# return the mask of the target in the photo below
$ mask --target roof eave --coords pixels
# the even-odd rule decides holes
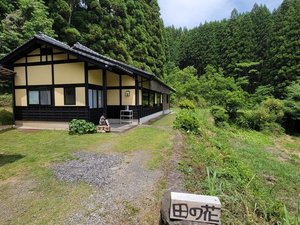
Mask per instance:
[[[87,62],[95,66],[112,71],[125,74],[134,76],[135,75],[141,76],[148,79],[157,81],[175,93],[176,91],[175,89],[167,85],[161,80],[153,74],[147,72],[140,69],[124,63],[99,54],[98,53],[98,57],[92,55],[87,52],[75,49],[65,44],[43,34],[38,34],[21,46],[15,49],[0,60],[0,64],[7,65],[18,59],[22,55],[34,48],[38,45],[47,45],[61,50],[67,53],[75,56],[79,59]]]

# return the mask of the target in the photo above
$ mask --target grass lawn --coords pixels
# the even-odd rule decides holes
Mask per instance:
[[[0,133],[0,210],[2,215],[6,215],[0,217],[0,224],[58,224],[65,220],[71,212],[79,208],[82,200],[90,195],[92,191],[92,187],[84,183],[68,183],[59,181],[54,178],[51,168],[52,163],[68,160],[72,158],[72,153],[79,151],[89,151],[105,153],[118,152],[125,154],[139,150],[148,151],[152,156],[148,163],[149,169],[157,168],[163,165],[165,160],[167,160],[172,146],[173,130],[165,127],[169,127],[174,119],[174,115],[168,115],[150,125],[141,126],[128,132],[121,134],[98,134],[78,136],[72,136],[64,131],[38,131],[30,130],[26,131],[18,130],[11,130]]]
[[[181,168],[185,175],[185,184],[189,191],[205,194],[220,196],[223,208],[222,215],[222,224],[300,224],[299,218],[300,214],[299,208],[300,204],[300,137],[293,137],[286,135],[275,136],[254,131],[243,130],[230,126],[222,128],[215,127],[210,121],[206,113],[203,113],[203,121],[200,136],[188,135],[188,147],[185,158],[183,159]]]

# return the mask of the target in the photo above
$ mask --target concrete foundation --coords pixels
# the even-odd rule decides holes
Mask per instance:
[[[63,122],[43,121],[16,121],[15,123],[15,127],[21,129],[31,129],[50,130],[68,130],[68,122]],[[118,119],[108,119],[109,123],[110,123],[112,128],[112,132],[114,132],[113,128],[116,128],[117,132],[121,132],[119,131],[127,130],[140,124],[146,123],[151,120],[166,114],[170,114],[170,110],[164,110],[148,116],[141,118],[139,121],[135,119],[132,123],[126,123],[120,124],[120,120]]]
[[[140,124],[147,123],[149,121],[154,119],[163,115],[169,114],[170,112],[170,110],[165,110],[158,112],[142,118],[141,117],[139,122]]]

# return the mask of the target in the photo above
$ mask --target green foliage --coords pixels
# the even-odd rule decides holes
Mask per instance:
[[[269,122],[274,122],[281,123],[284,115],[284,109],[283,111],[284,106],[283,101],[282,101],[278,99],[273,98],[269,98],[267,99],[261,103],[261,106],[266,109],[267,112],[269,116]]]
[[[157,1],[148,1],[144,0],[138,1],[108,0],[75,0],[38,0],[34,1],[30,0],[21,0],[17,1],[7,0],[2,0],[0,4],[0,57],[4,55],[22,44],[39,31],[51,36],[57,36],[60,41],[65,42],[71,45],[79,41],[96,51],[117,60],[125,62],[161,76],[165,59],[165,46],[163,28],[163,23],[160,17],[159,8]]]
[[[236,123],[241,127],[248,129],[260,130],[261,129],[260,125],[260,121],[257,119],[261,118],[258,116],[259,112],[255,110],[239,110],[237,113]]]
[[[255,91],[255,93],[251,96],[254,102],[258,104],[265,100],[266,99],[273,96],[274,91],[274,87],[271,86],[271,85],[268,85],[264,86],[258,86]]]
[[[193,110],[183,109],[176,115],[176,118],[174,124],[174,128],[179,129],[185,132],[190,133],[197,134],[201,134],[200,127],[200,120],[198,112]]]
[[[92,134],[97,132],[96,126],[93,123],[78,119],[73,119],[69,124],[69,134],[71,135],[80,134],[78,135],[88,134]]]
[[[167,62],[171,61],[173,62],[177,62],[179,61],[180,49],[180,44],[186,32],[187,34],[187,29],[178,28],[177,30],[174,26],[170,26],[172,27],[166,27],[164,30],[165,47],[166,59]],[[175,65],[178,66],[178,65],[179,64]]]
[[[207,181],[208,190],[208,194],[212,196],[215,196],[219,194],[221,189],[221,187],[218,187],[217,180],[217,175],[216,171],[211,171],[211,170],[208,166],[206,169],[207,176],[206,183]]]
[[[299,78],[299,74],[300,64],[299,62],[300,48],[299,38],[300,34],[300,0],[284,0],[280,6],[274,13],[274,32],[271,39],[271,45],[269,51],[268,66],[269,72],[268,70],[269,75],[267,81],[273,85],[275,89],[275,95],[281,98],[284,96],[286,87]]]
[[[203,97],[199,96],[198,95],[196,102],[197,106],[200,108],[207,108],[208,107],[208,103],[207,102]]]
[[[242,88],[250,93],[253,93],[258,85],[260,84],[261,76],[260,74],[262,61],[259,62],[248,62],[236,63],[236,65],[234,69],[234,77],[236,78],[237,82],[240,81],[244,81],[239,84]]]
[[[296,215],[291,215],[288,211],[286,206],[284,204],[283,211],[283,224],[288,225],[298,225],[300,222],[300,193],[298,196],[297,209],[297,210],[295,214]]]
[[[287,87],[287,96],[284,102],[284,110],[285,112],[291,119],[296,120],[300,120],[300,81],[297,82]]]
[[[197,101],[199,97],[199,84],[200,86],[199,80],[197,76],[197,72],[195,68],[193,67],[188,67],[181,70],[177,67],[173,65],[170,65],[170,67],[164,77],[164,81],[168,84],[176,89],[176,93],[173,94],[173,101],[177,101],[181,99],[189,99],[195,102],[197,102]],[[175,103],[177,102],[172,102]]]
[[[219,196],[223,205],[226,205],[226,210],[222,214],[222,222],[226,224],[238,224],[242,221],[246,224],[297,224],[299,221],[296,216],[300,213],[297,207],[297,191],[300,181],[298,165],[289,160],[281,161],[279,153],[274,153],[269,149],[282,149],[277,142],[278,138],[288,141],[285,135],[279,136],[274,136],[260,132],[245,130],[231,126],[226,128],[213,126],[209,123],[200,123],[201,137],[194,135],[187,135],[187,141],[186,156],[183,158],[180,169],[185,173],[185,187],[191,192]],[[282,209],[285,204],[287,210],[284,214]],[[296,152],[298,145],[293,148]],[[296,140],[289,140],[292,143]]]
[[[0,20],[4,19],[7,13],[10,13],[15,7],[17,3],[16,1],[12,0],[2,0],[0,3]]]
[[[4,79],[2,81],[0,78],[0,95],[2,94],[11,93],[12,87],[12,82],[10,82]]]
[[[272,85],[273,89],[272,93],[278,98],[283,98],[286,87],[299,78],[299,62],[300,46],[299,42],[300,30],[300,0],[284,0],[280,7],[272,12],[264,5],[255,4],[251,12],[245,13],[240,13],[233,9],[230,19],[206,23],[187,31],[170,27],[166,28],[167,44],[166,50],[171,61],[182,69],[188,66],[192,66],[197,69],[197,73],[201,75],[205,73],[205,69],[209,64],[217,68],[223,68],[226,77],[233,77],[237,80],[243,79],[244,82],[242,88],[252,94],[260,86]]]
[[[217,105],[225,108],[227,111],[231,119],[235,118],[237,110],[245,106],[246,105],[247,93],[242,90],[240,86],[238,86],[233,78],[227,77],[224,76],[222,70],[217,70],[210,66],[207,66],[205,70],[205,74],[199,78],[199,82],[198,93],[204,98],[212,105]]]
[[[48,4],[50,15],[54,22],[53,28],[58,35],[59,40],[72,44],[77,41],[80,41],[94,50],[100,53],[121,61],[125,62],[154,73],[160,76],[165,61],[165,57],[163,31],[163,24],[160,18],[159,7],[157,1],[135,1],[131,0],[127,1],[114,0],[110,1],[104,0],[77,1],[59,0],[49,0]]]
[[[283,102],[280,100],[272,98],[268,98],[260,104],[257,108],[249,110],[239,110],[237,114],[237,116],[236,123],[240,126],[244,128],[252,129],[260,131],[264,130],[265,131],[278,133],[282,133],[283,131],[282,126],[281,128],[280,124],[284,115],[283,106]]]
[[[221,125],[227,122],[228,122],[229,118],[229,116],[227,112],[223,107],[218,106],[215,106],[211,107],[210,111],[213,117],[215,122],[217,125]]]
[[[0,110],[0,125],[9,125],[13,124],[13,117],[12,113],[6,110]]]
[[[180,109],[190,109],[192,110],[196,108],[195,104],[190,100],[186,99],[185,99],[181,101],[180,100],[179,105]]]
[[[4,95],[0,95],[0,107],[11,106],[12,104],[12,95],[10,94],[2,94]]]
[[[51,36],[55,36],[53,29],[52,31],[53,20],[49,16],[48,9],[42,0],[33,1],[29,0],[18,0],[18,8],[6,15],[6,16],[1,22],[0,31],[0,56],[5,54],[9,52],[22,44],[29,39],[38,32],[42,32],[46,34]]]

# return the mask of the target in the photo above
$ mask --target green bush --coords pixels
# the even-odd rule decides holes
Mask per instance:
[[[278,133],[282,133],[282,129],[279,123],[281,122],[284,115],[283,106],[283,104],[281,100],[276,99],[272,98],[269,98],[262,102],[260,106],[255,109],[251,110],[238,110],[237,115],[236,124],[243,128],[252,129],[260,131],[265,130],[263,131]]]
[[[181,101],[180,100],[179,105],[180,109],[192,109],[192,110],[196,108],[195,104],[190,100],[186,99],[185,99]]]
[[[236,118],[238,110],[244,108],[247,101],[246,100],[246,93],[241,90],[237,90],[237,91],[224,92],[225,97],[224,102],[223,101],[220,105],[224,106],[224,107],[228,113],[229,117],[233,120]]]
[[[256,120],[256,117],[255,110],[238,110],[237,113],[237,117],[235,121],[235,123],[239,126],[243,128],[250,129],[259,130],[258,124]]]
[[[174,124],[174,128],[182,130],[188,133],[199,134],[200,134],[200,120],[196,111],[186,109],[182,109],[176,116],[176,118]]]
[[[0,113],[0,125],[9,125],[13,124],[13,114],[10,112],[6,110],[1,110]]]
[[[285,100],[284,101],[284,110],[288,118],[289,118],[296,121],[296,120],[300,120],[300,78],[297,82],[287,87],[287,95]]]
[[[85,121],[86,120],[77,119],[73,119],[69,124],[69,134],[72,135],[77,134],[81,135],[86,134],[92,134],[97,132],[96,126],[93,123]]]
[[[270,123],[267,123],[263,124],[261,129],[262,131],[263,132],[269,134],[278,135],[282,135],[285,131],[283,127],[279,124],[274,122]]]
[[[225,123],[226,122],[228,122],[229,118],[229,116],[227,112],[223,107],[217,106],[213,106],[210,111],[213,117],[216,124],[217,125],[221,125]]]
[[[5,106],[11,106],[12,104],[12,95],[10,94],[2,94],[4,95],[0,95],[0,106],[4,107]]]
[[[272,98],[267,98],[266,100],[261,103],[261,106],[266,109],[269,115],[269,121],[267,121],[271,123],[274,122],[281,123],[284,116],[284,105],[283,101],[278,99]]]
[[[198,95],[196,102],[198,107],[203,108],[207,108],[208,104],[207,102],[203,97],[199,96]]]

